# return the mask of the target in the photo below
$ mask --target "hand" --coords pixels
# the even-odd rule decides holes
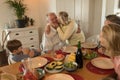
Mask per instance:
[[[120,77],[120,56],[116,56],[113,60],[114,65],[114,69],[118,76],[119,79]]]
[[[81,31],[82,30],[78,27],[77,33],[80,33]]]
[[[30,49],[28,48],[24,48],[22,49],[23,53],[24,54],[28,55],[30,51]]]
[[[41,49],[36,49],[36,51],[40,53],[41,51]]]
[[[30,50],[29,55],[30,57],[34,57],[34,51],[32,50]]]
[[[57,29],[59,25],[60,24],[56,23],[52,25],[54,26],[53,27],[56,29]]]
[[[48,34],[50,33],[51,29],[50,30],[50,25],[47,25],[45,29],[45,33]]]

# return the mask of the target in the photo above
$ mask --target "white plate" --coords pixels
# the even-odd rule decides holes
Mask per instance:
[[[91,60],[92,65],[98,68],[103,69],[113,69],[114,65],[113,67],[113,63],[111,59],[109,58],[101,57],[97,57],[99,58],[93,58],[95,59]]]
[[[47,64],[48,60],[46,58],[42,57],[36,57],[31,59],[32,63],[31,65],[33,65],[30,67],[35,68],[42,67]]]
[[[49,76],[44,80],[75,80],[73,77],[67,74],[59,73],[60,74],[54,74]]]
[[[17,80],[16,76],[8,73],[2,73],[1,76],[0,80]]]
[[[68,47],[63,47],[63,52],[69,53],[76,52],[77,51],[77,47],[73,46],[66,46]]]
[[[64,66],[62,69],[58,70],[52,69],[54,70],[49,70],[46,68],[47,64],[44,69],[45,69],[46,72],[51,73],[58,73],[64,70]]]
[[[97,44],[90,42],[92,43],[86,42],[84,43],[83,43],[80,45],[84,48],[92,48],[90,49],[95,48],[97,47]]]

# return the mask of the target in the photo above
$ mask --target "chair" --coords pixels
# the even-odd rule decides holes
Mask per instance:
[[[7,56],[6,51],[4,50],[0,52],[0,67],[7,65],[8,65]]]
[[[12,61],[11,55],[13,54],[9,53],[8,58],[8,62],[9,66],[11,64],[17,63],[13,60]]]

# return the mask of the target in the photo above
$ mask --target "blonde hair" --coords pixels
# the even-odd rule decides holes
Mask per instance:
[[[69,21],[69,16],[67,12],[63,11],[62,11],[58,13],[60,14],[59,15],[61,18],[65,23]]]
[[[120,55],[120,25],[116,24],[107,24],[109,25],[105,25],[102,30],[103,36],[105,40],[106,38],[106,41],[108,42],[108,46],[110,47],[107,48],[109,53],[113,55],[111,56],[116,56]]]

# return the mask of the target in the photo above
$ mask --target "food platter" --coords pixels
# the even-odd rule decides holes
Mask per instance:
[[[63,62],[58,61],[54,61],[46,65],[44,69],[45,69],[46,72],[51,73],[58,73],[64,70]]]

